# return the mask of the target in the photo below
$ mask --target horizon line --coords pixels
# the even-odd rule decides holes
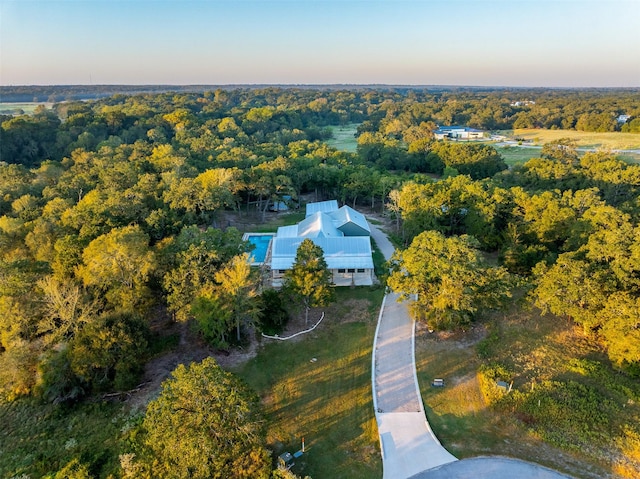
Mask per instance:
[[[640,84],[635,86],[536,86],[514,85],[485,85],[463,84],[427,84],[405,83],[305,83],[239,83],[106,83],[96,84],[74,83],[42,84],[0,84],[0,88],[33,87],[87,87],[91,88],[100,87],[334,87],[338,86],[351,87],[398,87],[421,88],[493,88],[504,89],[508,88],[525,89],[639,89]]]

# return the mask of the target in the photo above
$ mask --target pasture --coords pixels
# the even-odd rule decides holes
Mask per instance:
[[[527,140],[539,145],[564,138],[569,138],[576,141],[578,147],[588,148],[620,150],[640,149],[640,134],[615,132],[588,132],[569,130],[529,129],[516,129],[504,132],[502,132],[513,138]]]
[[[0,114],[11,115],[29,114],[33,114],[36,108],[42,105],[43,106],[48,109],[52,108],[52,103],[24,102],[15,103],[7,102],[0,102]]]
[[[335,125],[329,126],[333,134],[332,138],[326,141],[328,145],[342,151],[346,151],[351,153],[355,153],[357,149],[357,140],[355,136],[357,131],[359,124],[353,123],[351,124],[336,126]]]

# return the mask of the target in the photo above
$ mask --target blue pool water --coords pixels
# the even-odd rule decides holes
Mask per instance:
[[[251,258],[253,263],[263,263],[265,259],[268,250],[269,244],[273,236],[271,235],[257,235],[248,234],[246,238],[251,244],[255,245],[255,249],[250,252]]]

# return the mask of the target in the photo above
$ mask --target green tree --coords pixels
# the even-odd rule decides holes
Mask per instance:
[[[562,253],[555,263],[550,266],[543,262],[539,263],[532,271],[536,280],[536,286],[532,293],[535,303],[544,313],[549,312],[559,316],[566,316],[583,326],[586,331],[599,325],[597,314],[603,307],[607,297],[612,291],[611,275],[606,269],[586,260],[579,253]]]
[[[265,438],[258,398],[247,387],[231,374],[222,370],[213,358],[208,358],[199,363],[193,363],[189,366],[179,365],[168,380],[163,383],[160,396],[149,403],[143,425],[146,435],[144,443],[151,453],[148,461],[155,477],[201,479],[253,479],[268,478],[271,470],[270,456],[264,446]]]
[[[465,236],[448,238],[435,231],[426,231],[415,237],[410,246],[404,251],[396,251],[391,259],[392,271],[388,281],[389,286],[404,299],[416,297],[409,307],[415,319],[425,321],[432,329],[450,329],[469,324],[478,310],[485,308],[494,308],[500,306],[505,299],[511,296],[509,289],[511,283],[507,272],[503,267],[495,268],[487,266],[477,248],[477,242],[471,237]]]
[[[241,324],[254,323],[258,320],[260,312],[259,299],[257,294],[257,290],[259,278],[256,271],[252,271],[249,261],[249,252],[236,256],[226,265],[215,274],[215,279],[218,284],[218,288],[220,296],[229,306],[234,321],[236,326],[237,341],[240,341]]]
[[[609,297],[605,306],[600,315],[603,326],[600,332],[607,347],[608,356],[616,366],[625,369],[636,376],[640,376],[640,298],[624,292],[617,292]]]
[[[334,295],[331,278],[331,274],[324,259],[324,253],[321,247],[314,244],[312,240],[306,238],[298,247],[293,267],[285,273],[285,290],[304,305],[305,313],[305,325],[308,321],[308,314],[311,307],[318,307],[326,305],[333,301]]]
[[[63,282],[53,276],[47,276],[37,282],[37,286],[43,292],[44,308],[43,318],[39,325],[39,332],[46,335],[47,342],[53,343],[72,337],[86,324],[92,320],[99,310],[99,302],[90,299],[88,294],[77,284],[70,280]]]
[[[83,280],[85,285],[97,287],[105,292],[107,299],[114,307],[133,310],[144,304],[148,296],[147,280],[155,265],[155,255],[149,248],[149,236],[138,226],[129,226],[122,228],[118,228],[93,240],[83,252],[83,259],[84,265],[79,268],[78,274]]]
[[[185,321],[189,319],[193,301],[198,297],[202,295],[204,290],[212,291],[214,280],[214,276],[219,269],[233,257],[246,251],[246,243],[242,243],[241,234],[234,228],[229,228],[225,231],[212,228],[203,231],[194,225],[184,228],[167,249],[166,254],[175,264],[163,277],[163,284],[166,291],[170,310],[176,315],[176,320]]]

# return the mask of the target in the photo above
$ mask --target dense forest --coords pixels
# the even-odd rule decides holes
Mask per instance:
[[[146,360],[158,351],[149,323],[160,308],[169,312],[176,321],[194,321],[202,335],[217,347],[228,348],[254,328],[266,327],[264,310],[280,312],[283,304],[271,293],[256,294],[254,278],[242,267],[249,246],[229,221],[229,214],[266,216],[272,203],[312,193],[319,199],[335,199],[392,217],[400,250],[392,262],[391,286],[408,294],[419,294],[415,317],[435,329],[457,329],[477,321],[484,309],[499,307],[516,291],[523,292],[532,306],[581,326],[591,342],[604,348],[612,366],[627,377],[640,379],[640,166],[625,163],[606,151],[580,154],[569,140],[546,144],[538,157],[510,169],[489,143],[434,141],[435,125],[462,124],[489,130],[523,127],[640,132],[640,102],[637,90],[553,90],[437,91],[409,89],[309,89],[273,88],[221,89],[196,93],[118,94],[92,101],[67,101],[29,115],[0,118],[0,361],[0,390],[5,402],[29,397],[70,407],[86,399],[136,386]],[[121,475],[166,473],[176,458],[161,459],[171,445],[159,449],[172,420],[161,413],[166,400],[187,401],[178,388],[167,386],[143,424],[148,437],[158,436]],[[340,152],[326,145],[332,126],[358,122],[358,153]],[[256,467],[252,477],[269,477],[269,459],[257,431],[252,431],[248,447],[257,461],[233,466],[237,469]],[[174,376],[175,383],[199,381],[194,375],[210,374],[195,365]],[[237,400],[253,411],[255,399],[244,390]],[[218,371],[210,383],[235,381]],[[209,477],[214,469],[206,469],[191,477]],[[443,256],[451,260],[441,267],[435,267]],[[81,463],[67,466],[81,471]],[[619,115],[630,115],[622,124]]]

